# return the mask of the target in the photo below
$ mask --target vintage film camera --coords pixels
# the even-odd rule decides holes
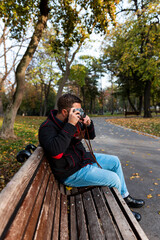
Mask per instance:
[[[82,108],[77,108],[73,110],[75,111],[73,112],[78,111],[80,112],[79,116],[80,114],[80,119],[84,119],[86,116],[86,114]]]

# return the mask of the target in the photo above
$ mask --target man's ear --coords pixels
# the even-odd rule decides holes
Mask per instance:
[[[61,112],[63,116],[63,117],[67,117],[68,115],[68,111],[66,109],[62,109],[62,112]]]

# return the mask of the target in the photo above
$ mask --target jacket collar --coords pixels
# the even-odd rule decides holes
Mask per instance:
[[[59,128],[63,128],[64,124],[64,122],[63,122],[56,117],[56,116],[58,112],[58,110],[51,110],[49,115],[48,118],[56,124]]]

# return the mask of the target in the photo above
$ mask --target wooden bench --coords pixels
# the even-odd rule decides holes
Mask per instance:
[[[156,116],[159,112],[160,114],[160,111],[158,110],[153,110],[149,112],[152,113],[156,113]]]
[[[137,239],[146,240],[148,239],[144,232],[121,196],[116,189],[110,189],[106,187],[92,187],[88,189],[84,188],[69,190],[55,180],[48,163],[44,155],[42,148],[38,147],[3,190],[0,195],[0,239],[11,240],[30,239],[47,240],[51,239],[56,240],[69,240],[67,239],[75,240],[79,239],[84,240],[90,239],[95,240],[107,239],[112,240],[121,239],[130,240]]]
[[[138,115],[136,116],[140,115],[140,112],[131,112],[125,111],[124,113],[126,118],[127,115]]]

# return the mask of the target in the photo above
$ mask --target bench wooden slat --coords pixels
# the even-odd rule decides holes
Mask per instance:
[[[88,239],[88,234],[86,222],[85,217],[83,204],[82,200],[82,196],[80,195],[76,195],[75,197],[76,207],[77,221],[77,225],[78,229],[77,227],[78,239],[81,240],[88,240],[89,238]]]
[[[8,234],[7,232],[6,240],[11,239],[20,239],[20,236],[22,236],[24,232],[25,226],[26,226],[30,215],[34,205],[34,203],[36,200],[37,195],[41,186],[44,176],[44,175],[46,172],[46,167],[44,162],[43,162],[40,167],[36,176],[21,206],[10,228]],[[33,197],[31,198],[30,196],[32,195]],[[18,225],[18,229],[17,227]]]
[[[88,223],[88,227],[90,239],[101,239],[101,240],[105,239],[104,233],[102,231],[99,220],[97,216],[96,209],[94,205],[93,198],[92,200],[91,192],[89,191],[84,193],[83,194],[83,198],[85,210],[87,217]]]
[[[54,218],[53,224],[52,239],[54,240],[58,240],[59,238],[59,230],[60,220],[59,222],[60,216],[60,193],[58,190],[57,195],[56,202],[56,206]]]
[[[123,214],[122,211],[116,201],[113,195],[110,190],[106,187],[102,187],[104,194],[105,197],[107,202],[108,202],[111,212],[113,218],[116,223],[120,233],[122,235],[123,239],[135,240],[136,239],[134,234],[131,228]],[[123,222],[122,220],[123,218]]]
[[[50,173],[47,171],[45,175],[44,180],[42,184],[38,195],[36,201],[34,205],[34,207],[30,216],[27,227],[26,226],[25,232],[23,238],[23,239],[28,240],[33,239],[35,232],[35,231],[39,216],[43,201],[46,189],[47,186]]]
[[[67,209],[68,211],[67,206],[67,196],[63,194],[61,194],[61,210],[60,225],[60,240],[67,240],[69,239],[68,226],[68,216]]]
[[[140,112],[129,112],[125,111],[125,117],[128,115],[138,115],[136,116],[140,115]]]
[[[79,239],[77,237],[77,229],[76,220],[77,222],[76,216],[75,201],[75,197],[71,196],[70,199],[70,206],[69,204],[70,208],[70,228],[69,226],[70,232],[70,240],[75,240]]]
[[[8,222],[8,219],[10,219],[14,217],[14,210],[15,212],[20,201],[22,201],[25,195],[24,191],[27,187],[29,184],[32,177],[34,176],[39,165],[42,160],[43,154],[44,154],[42,148],[38,147],[28,160],[24,164],[20,170],[16,173],[12,179],[2,191],[0,195],[0,214],[1,218],[0,231],[0,237]]]
[[[51,194],[53,186],[53,177],[50,177],[47,188],[43,204],[41,211],[40,218],[39,216],[39,221],[37,227],[34,239],[37,240],[42,239],[46,239],[47,234],[46,230],[47,226],[47,222],[50,208],[49,210],[49,208],[51,196]]]
[[[47,234],[45,240],[51,240],[52,230],[53,221],[55,212],[56,201],[56,197],[58,189],[58,186],[56,181],[54,179],[54,183],[52,192],[50,204],[49,211],[48,220],[46,228]]]
[[[64,185],[60,183],[59,185],[61,186],[59,188],[61,193],[64,194],[65,194],[66,190],[65,191],[65,186]]]
[[[129,208],[119,192],[116,188],[113,188],[112,191],[114,195],[114,196],[121,207],[121,208],[123,211],[128,221],[132,227],[132,229],[134,232],[138,240],[139,239],[148,240],[148,238],[144,232],[135,218]]]
[[[99,188],[94,188],[92,191],[93,195],[97,210],[101,220],[102,225],[106,238],[107,239],[111,240],[115,240],[120,239],[117,234],[116,229],[115,230],[114,225],[109,212],[107,208],[103,197],[101,192]]]

